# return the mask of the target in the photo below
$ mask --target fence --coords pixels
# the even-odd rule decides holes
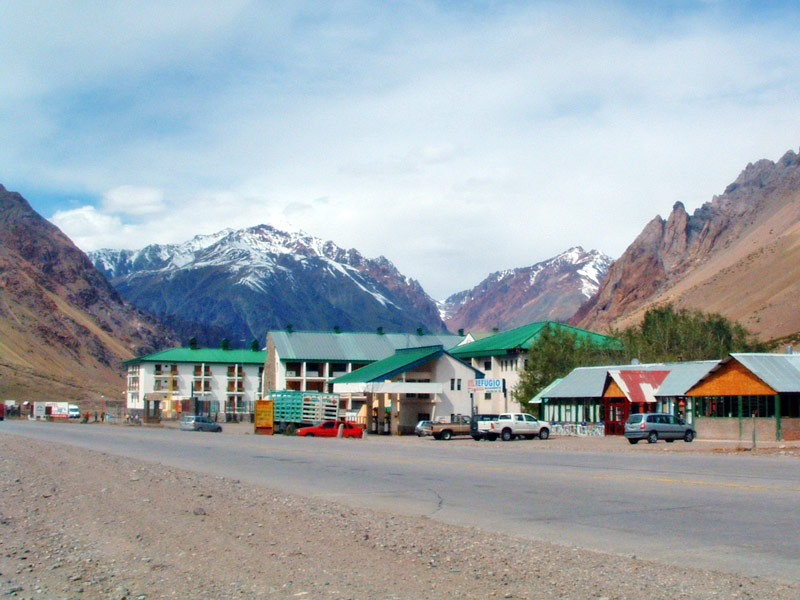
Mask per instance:
[[[603,422],[591,423],[565,423],[555,422],[551,424],[551,435],[560,436],[595,437],[604,437],[605,426]]]

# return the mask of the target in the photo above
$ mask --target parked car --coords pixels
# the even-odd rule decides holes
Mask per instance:
[[[490,428],[487,432],[486,436],[490,441],[494,441],[498,436],[504,441],[509,441],[521,436],[526,439],[533,439],[538,436],[542,440],[548,439],[550,431],[549,427],[549,423],[538,420],[530,414],[524,413],[504,413],[499,415],[496,421],[490,422]]]
[[[449,440],[456,436],[460,436],[471,435],[471,425],[472,421],[471,417],[464,415],[452,415],[451,420],[435,422],[424,427],[425,432],[430,434],[435,440]]]
[[[660,438],[671,443],[677,439],[683,439],[686,443],[691,442],[697,435],[695,430],[682,419],[670,414],[662,413],[637,413],[630,415],[625,425],[624,435],[632,445],[644,439],[651,443],[656,443]]]
[[[475,414],[471,426],[471,434],[474,440],[479,441],[483,439],[487,439],[492,427],[492,423],[496,422],[499,417],[499,414],[487,414]]]
[[[180,422],[179,429],[186,431],[199,431],[222,432],[222,426],[205,416],[183,416]]]
[[[355,423],[339,420],[328,420],[318,425],[300,428],[296,431],[296,435],[304,437],[337,437],[340,424],[343,426],[343,437],[358,438],[362,437],[363,433],[363,427]]]
[[[430,425],[434,422],[430,420],[420,420],[415,427],[415,434],[419,437],[425,436],[430,434],[430,429],[429,427],[426,433],[425,426]]]

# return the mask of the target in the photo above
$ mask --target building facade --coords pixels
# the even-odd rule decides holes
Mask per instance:
[[[554,382],[537,396],[545,419],[554,422],[579,423],[603,422],[606,435],[621,435],[626,417],[633,412],[666,412],[684,419],[693,426],[702,439],[749,440],[754,437],[766,441],[800,440],[800,356],[791,354],[751,353],[734,353],[721,360],[589,367],[576,368],[562,379]]]
[[[266,356],[264,366],[262,387],[265,391],[282,390],[333,392],[328,382],[336,378],[393,355],[397,350],[437,345],[449,350],[463,340],[463,336],[447,334],[414,334],[347,332],[330,332],[275,330],[268,332]]]
[[[499,379],[503,381],[504,390],[500,392],[477,393],[475,399],[477,413],[488,413],[519,412],[522,407],[512,394],[520,380],[520,374],[528,365],[530,348],[547,327],[569,331],[579,338],[601,346],[616,342],[614,338],[555,322],[545,321],[533,323],[486,337],[453,348],[451,352],[455,357],[470,362],[472,367],[483,372],[488,379]]]
[[[127,361],[126,413],[132,415],[138,415],[146,419],[177,418],[183,411],[192,414],[205,414],[228,420],[238,419],[250,415],[253,411],[254,402],[262,396],[262,377],[266,352],[258,350],[242,350],[195,348],[175,348]]]
[[[468,383],[471,379],[482,378],[484,374],[451,355],[441,346],[400,349],[393,355],[330,381],[334,392],[341,394],[343,401],[352,410],[357,411],[357,418],[362,419],[370,432],[405,434],[413,433],[416,423],[422,420],[433,420],[440,417],[449,418],[457,414],[470,415],[472,408]]]

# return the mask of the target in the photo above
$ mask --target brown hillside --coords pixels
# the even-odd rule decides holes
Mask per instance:
[[[97,401],[101,395],[120,400],[124,385],[122,361],[172,344],[176,341],[164,333],[151,317],[125,303],[79,249],[57,228],[37,214],[19,194],[9,192],[0,184],[0,399]]]
[[[765,341],[800,331],[800,157],[791,150],[776,163],[765,160],[749,165],[722,195],[705,204],[690,217],[678,202],[668,219],[655,218],[611,267],[597,294],[580,309],[572,321],[580,326],[601,330],[611,327],[626,327],[638,322],[647,308],[662,302],[719,313],[738,321]]]

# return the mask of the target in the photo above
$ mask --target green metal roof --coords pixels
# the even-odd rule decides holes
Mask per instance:
[[[126,361],[124,364],[134,364],[147,362],[162,363],[204,363],[227,364],[255,364],[264,365],[266,358],[266,352],[241,349],[234,349],[224,350],[220,348],[189,348],[181,347],[167,350]]]
[[[341,383],[361,383],[386,381],[403,372],[407,371],[441,356],[444,352],[442,346],[432,346],[434,347],[412,348],[399,350],[393,355],[334,379],[328,382],[332,384]]]
[[[359,332],[346,333],[301,331],[272,330],[268,332],[268,337],[274,345],[281,361],[299,360],[303,361],[348,362],[373,362],[391,356],[399,349],[441,346],[447,350],[454,347],[463,340],[463,336],[448,334],[409,334],[387,333],[383,334]]]
[[[449,351],[455,356],[461,358],[467,358],[504,355],[510,351],[518,348],[529,349],[534,343],[545,327],[549,325],[555,328],[569,331],[576,334],[579,339],[587,339],[596,345],[603,346],[616,342],[615,338],[556,322],[550,321],[532,323],[457,347]]]

